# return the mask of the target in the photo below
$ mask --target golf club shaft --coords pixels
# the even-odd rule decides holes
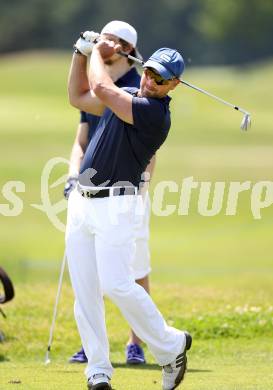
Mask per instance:
[[[124,57],[128,57],[127,58],[132,60],[143,66],[144,65],[144,61],[142,61],[142,60],[131,55],[123,52],[121,52],[117,53]]]
[[[59,303],[62,285],[64,272],[65,268],[66,260],[66,251],[64,251],[63,259],[62,261],[60,274],[59,279],[58,288],[54,306],[53,315],[50,331],[49,339],[48,344],[45,361],[47,362],[49,358],[49,354],[50,352],[53,339],[53,336],[55,325],[57,314],[58,303]]]
[[[245,114],[249,114],[248,112],[241,108],[233,104],[228,102],[223,99],[204,90],[183,80],[180,80],[181,83],[204,94],[222,103],[235,109],[236,110],[241,112]]]
[[[232,108],[245,114],[249,114],[247,111],[241,108],[240,107],[226,101],[221,98],[206,91],[185,81],[180,79],[180,82],[185,85],[204,94],[228,106],[232,107]],[[119,54],[140,64],[143,66],[145,62],[129,54],[123,52],[119,52]]]

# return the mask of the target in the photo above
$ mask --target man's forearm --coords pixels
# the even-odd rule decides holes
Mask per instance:
[[[79,174],[80,166],[81,163],[85,152],[81,146],[81,145],[77,143],[78,144],[74,144],[72,150],[70,158],[69,171],[68,175],[71,176],[75,176]]]
[[[151,159],[149,164],[147,166],[145,171],[149,173],[149,181],[151,181],[154,171],[156,160],[156,155],[154,155]]]
[[[77,133],[74,141],[70,157],[69,174],[69,176],[74,176],[78,174],[80,169],[80,165],[87,148],[89,140],[88,136],[89,134],[89,127],[87,122],[80,122],[77,129]]]
[[[154,155],[151,159],[145,170],[145,173],[143,177],[142,184],[141,182],[140,194],[145,195],[149,188],[150,182],[152,178],[155,166],[156,160],[156,155]]]
[[[92,88],[93,89],[95,93],[98,86],[100,87],[104,85],[113,85],[113,82],[110,76],[108,75],[107,70],[101,55],[98,49],[94,47],[92,54],[91,53],[90,63],[89,78]]]
[[[70,103],[74,106],[77,106],[77,102],[79,97],[90,90],[90,87],[87,75],[86,66],[87,68],[87,57],[79,54],[74,54],[72,60],[69,76],[68,83],[68,91]]]

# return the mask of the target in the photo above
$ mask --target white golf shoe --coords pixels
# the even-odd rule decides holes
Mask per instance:
[[[172,390],[176,389],[183,380],[187,369],[187,358],[186,353],[191,347],[192,341],[192,337],[188,332],[184,332],[186,339],[186,343],[184,348],[178,355],[174,361],[167,365],[162,367],[162,386],[163,390]]]
[[[110,379],[106,374],[100,373],[102,374],[96,374],[89,378],[87,384],[88,390],[111,390],[112,388],[110,384]]]

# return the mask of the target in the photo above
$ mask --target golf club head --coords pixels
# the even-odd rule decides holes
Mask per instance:
[[[51,363],[51,361],[49,357],[49,350],[47,350],[45,359],[45,363],[43,364],[47,365]]]
[[[46,359],[44,364],[47,365],[49,365],[51,362],[52,361],[48,358]]]
[[[246,113],[244,116],[240,126],[242,130],[247,131],[251,126],[251,118],[249,113]]]

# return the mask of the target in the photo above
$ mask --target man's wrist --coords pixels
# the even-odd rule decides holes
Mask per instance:
[[[84,55],[76,46],[75,48],[75,44],[73,48],[74,49],[74,53],[78,55],[84,56]]]

